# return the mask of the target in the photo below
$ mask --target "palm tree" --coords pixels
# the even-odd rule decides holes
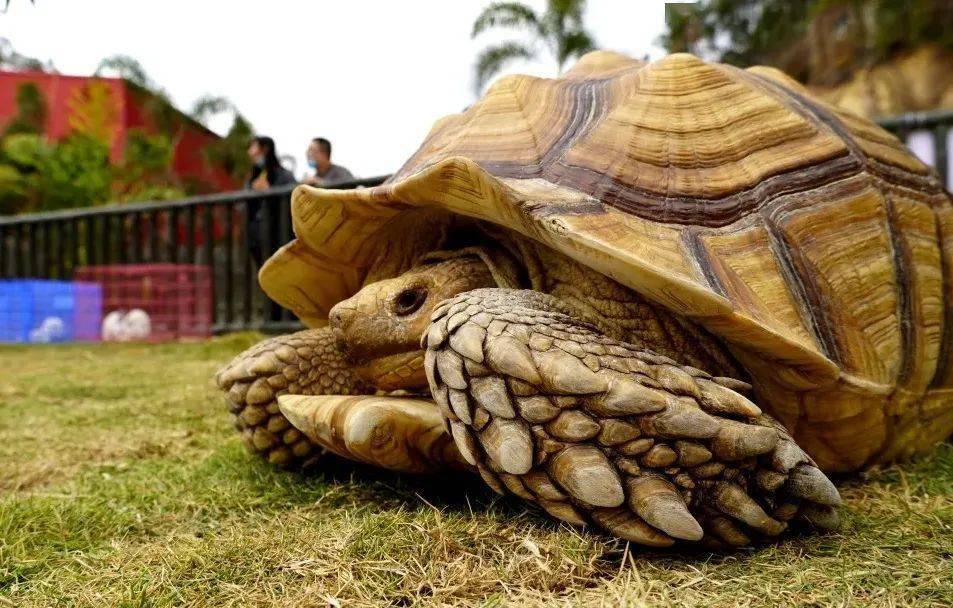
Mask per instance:
[[[238,110],[234,103],[226,97],[206,94],[196,100],[193,105],[190,116],[207,127],[210,118],[221,114],[230,113],[234,116],[238,116]]]
[[[586,0],[548,0],[545,11],[540,15],[531,8],[519,2],[494,2],[484,9],[474,22],[471,37],[475,37],[488,30],[499,27],[524,29],[529,31],[531,39],[528,43],[509,41],[487,47],[479,54],[475,67],[475,84],[478,91],[509,62],[515,59],[532,59],[536,57],[539,43],[543,43],[555,58],[560,73],[569,58],[578,57],[595,48],[595,41],[582,25]]]
[[[139,61],[128,55],[117,54],[102,59],[93,75],[98,76],[102,75],[107,72],[113,72],[119,77],[124,79],[144,89],[154,92],[159,92],[158,88],[148,75]]]

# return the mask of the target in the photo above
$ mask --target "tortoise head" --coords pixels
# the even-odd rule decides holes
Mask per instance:
[[[428,386],[423,363],[424,352],[420,347],[421,338],[428,326],[432,312],[439,303],[460,293],[483,287],[493,287],[497,285],[487,264],[477,256],[466,255],[441,261],[417,266],[397,277],[368,284],[353,296],[335,305],[329,313],[329,321],[341,348],[361,376],[382,390],[417,389]]]

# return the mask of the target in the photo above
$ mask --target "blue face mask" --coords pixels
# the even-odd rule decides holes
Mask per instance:
[[[309,167],[313,169],[317,168],[317,162],[313,159],[309,158],[307,162]]]
[[[262,155],[261,157],[256,157],[254,160],[254,165],[259,168],[263,168],[265,165],[265,159]]]

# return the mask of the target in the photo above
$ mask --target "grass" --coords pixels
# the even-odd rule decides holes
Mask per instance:
[[[790,537],[778,544],[727,554],[646,551],[588,532],[570,529],[487,490],[477,478],[405,478],[327,458],[319,472],[301,476],[276,470],[244,452],[209,377],[219,366],[259,337],[243,334],[196,345],[0,347],[0,606],[218,606],[605,605],[793,606],[900,605],[943,606],[953,605],[953,446],[945,444],[928,458],[842,481],[845,526],[835,535]]]

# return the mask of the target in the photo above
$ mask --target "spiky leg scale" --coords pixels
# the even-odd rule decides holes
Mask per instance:
[[[485,288],[465,293],[438,306],[423,340],[430,387],[463,457],[473,464],[490,487],[532,501],[557,518],[575,524],[592,523],[624,539],[651,546],[706,540],[714,544],[745,545],[754,537],[772,537],[784,532],[790,519],[798,518],[824,528],[836,524],[837,490],[781,426],[740,393],[745,383],[681,366],[667,358],[611,339],[567,315],[556,299],[534,292]]]

